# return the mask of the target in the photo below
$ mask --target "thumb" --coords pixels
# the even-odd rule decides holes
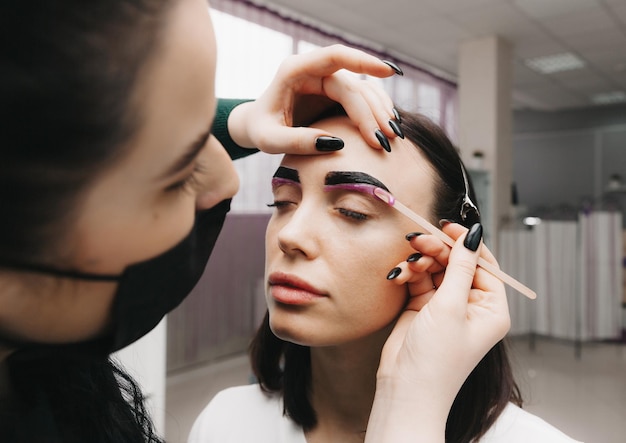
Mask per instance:
[[[263,142],[262,151],[269,153],[281,153],[305,155],[310,155],[328,153],[343,149],[344,143],[342,139],[333,136],[319,129],[304,127],[298,127],[278,126],[272,130],[271,136],[265,137]]]
[[[480,249],[483,232],[483,226],[479,223],[475,223],[465,235],[461,235],[456,241],[451,251],[444,278],[437,292],[444,296],[437,297],[440,303],[444,303],[465,313],[468,302],[468,295],[472,286],[480,253]]]

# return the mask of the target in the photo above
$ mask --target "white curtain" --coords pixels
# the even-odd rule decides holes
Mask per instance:
[[[618,338],[621,334],[621,305],[623,297],[622,277],[622,217],[620,213],[598,211],[580,215],[578,221],[556,221],[544,220],[531,231],[504,230],[499,233],[499,259],[502,268],[535,290],[538,295],[536,301],[529,300],[507,287],[507,292],[512,322],[511,335],[531,333],[572,340],[597,340]]]

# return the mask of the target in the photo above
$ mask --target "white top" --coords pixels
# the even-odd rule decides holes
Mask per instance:
[[[218,393],[201,413],[194,424],[187,443],[306,443],[303,430],[283,414],[282,396],[276,395],[266,395],[256,384],[226,389]],[[577,442],[543,420],[510,403],[480,442],[484,443],[573,443]]]

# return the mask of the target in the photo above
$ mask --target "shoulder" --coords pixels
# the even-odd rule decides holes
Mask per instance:
[[[510,402],[495,423],[480,441],[480,443],[523,443],[527,442],[540,443],[576,443],[577,441],[569,437],[565,434],[539,417],[532,414],[511,403]]]
[[[283,408],[282,397],[277,394],[269,394],[262,391],[258,384],[254,384],[226,389],[218,393],[204,409],[197,418],[192,429],[187,443],[242,442],[252,441],[260,443],[275,443],[282,440],[278,436],[302,433],[291,420],[283,416]]]

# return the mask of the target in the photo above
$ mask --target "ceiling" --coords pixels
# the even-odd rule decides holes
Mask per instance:
[[[554,110],[595,106],[592,97],[597,94],[617,93],[626,96],[626,0],[261,0],[256,2],[279,8],[282,13],[292,11],[298,19],[330,26],[342,34],[375,44],[386,52],[417,65],[431,68],[448,79],[456,80],[459,44],[465,40],[497,34],[511,42],[514,48],[514,82],[513,101],[516,109]],[[541,74],[527,67],[525,59],[557,54],[570,51],[585,62],[584,68],[549,74]]]

